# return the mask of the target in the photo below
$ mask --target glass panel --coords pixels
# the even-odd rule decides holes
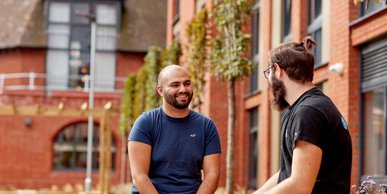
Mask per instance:
[[[313,21],[314,14],[313,11],[314,13],[313,5],[314,1],[313,0],[309,0],[307,1],[308,7],[307,5],[308,9],[308,25],[310,25]]]
[[[83,77],[84,76],[89,74],[90,55],[88,50],[80,50],[81,46],[81,42],[79,41],[72,41],[71,46],[72,49],[70,53],[69,68],[69,86],[74,88],[74,87],[78,89],[76,90],[80,90],[84,87],[86,79],[82,79]]]
[[[97,33],[96,48],[100,50],[107,50],[114,51],[116,47],[116,31],[115,27],[103,27],[99,26],[97,29]]]
[[[251,75],[250,76],[250,92],[254,92],[258,90],[258,74],[259,76],[258,69],[258,65],[260,64],[254,64],[253,70]]]
[[[67,51],[63,51],[49,50],[47,54],[47,77],[47,81],[46,85],[47,85],[49,89],[66,89],[67,87],[68,73],[68,53]]]
[[[373,91],[368,92],[363,95],[363,100],[364,104],[363,111],[363,119],[364,125],[363,132],[364,136],[363,145],[364,145],[363,152],[363,174],[372,176],[377,175],[384,175],[385,171],[386,155],[385,150],[386,152],[385,144],[386,146],[386,138],[385,120],[384,120],[386,112],[385,108],[385,103],[384,99],[386,98],[384,88],[380,88]]]
[[[315,0],[314,11],[315,9],[314,18],[317,18],[320,14],[321,16],[322,5],[322,1],[320,0]]]
[[[69,26],[65,25],[60,25],[50,24],[48,28],[48,47],[51,48],[58,48],[67,49],[69,45],[69,32],[70,34]]]
[[[321,55],[322,49],[321,50],[322,40],[322,32],[321,28],[317,30],[316,30],[314,34],[313,38],[316,40],[317,44],[313,49],[313,53],[315,57],[315,65],[321,65],[321,59],[322,53]]]
[[[259,10],[259,6],[257,9],[253,11],[252,20],[252,60],[254,64],[254,66],[252,74],[250,76],[250,93],[258,90],[258,72],[259,58],[258,60],[259,54],[259,16],[260,18]]]
[[[51,4],[50,2],[49,13],[49,22],[55,22],[68,23],[70,18],[70,6],[68,3],[58,2],[52,2]]]
[[[258,108],[255,108],[249,111],[249,121],[250,119],[249,126],[250,126],[249,133],[249,150],[248,154],[249,162],[249,167],[248,171],[249,171],[248,177],[249,183],[249,190],[255,190],[257,187],[257,177],[258,171],[257,167],[258,163],[258,115]]]
[[[369,0],[368,9],[366,9],[366,5],[365,2],[361,2],[360,8],[361,10],[361,16],[363,16],[375,11],[376,10],[380,9],[387,6],[387,1],[383,2],[384,1],[376,2],[373,0]]]
[[[97,9],[96,14],[97,23],[100,24],[115,25],[117,22],[117,13],[115,4],[109,4],[111,5],[105,4],[99,4],[101,5],[97,5]]]
[[[253,27],[252,31],[253,39],[252,37],[253,53],[251,54],[255,55],[259,53],[259,13],[258,11],[254,11],[252,20],[253,22]]]
[[[71,38],[71,46],[73,46],[74,42],[78,42],[74,44],[78,44],[77,46],[81,47],[76,49],[84,50],[89,50],[90,48],[90,44],[91,38],[90,39],[91,34],[91,31],[90,26],[74,26],[72,27]]]
[[[250,113],[250,117],[249,115],[250,120],[249,124],[250,130],[257,130],[258,124],[258,108],[255,108],[249,111]]]
[[[77,12],[79,12],[83,14],[90,14],[90,4],[84,3],[74,3],[72,9],[72,23],[81,24],[88,24],[90,23],[90,19],[84,16],[81,16],[77,15]]]
[[[115,54],[113,53],[103,53],[99,52],[96,54],[95,79],[95,89],[98,91],[110,91],[114,89],[115,79]]]
[[[291,0],[283,0],[284,12],[283,17],[283,39],[290,34],[291,20]]]

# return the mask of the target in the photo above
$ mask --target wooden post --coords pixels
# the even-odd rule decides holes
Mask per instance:
[[[100,119],[100,130],[99,138],[100,136],[99,151],[99,156],[100,160],[99,169],[100,169],[99,176],[99,181],[100,193],[103,194],[104,194],[105,187],[104,189],[105,183],[105,150],[105,120],[106,110],[104,110],[103,115]]]
[[[111,153],[112,134],[111,132],[110,113],[110,109],[107,109],[106,112],[106,150],[106,178],[105,182],[107,191],[108,194],[110,191],[110,184],[111,166],[111,158],[112,160]]]
[[[110,113],[112,105],[111,102],[110,102],[105,105],[104,109],[103,114],[100,121],[101,125],[100,126],[100,167],[99,165],[100,170],[99,179],[100,193],[103,194],[109,194],[110,192],[110,188],[111,166],[111,149],[112,137],[111,128]]]

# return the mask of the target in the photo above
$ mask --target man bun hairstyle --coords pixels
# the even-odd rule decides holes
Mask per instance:
[[[305,37],[301,42],[302,43],[304,47],[307,52],[311,52],[311,51],[313,47],[313,46],[317,45],[316,41],[314,40],[309,36]]]
[[[296,81],[301,83],[310,82],[313,80],[314,72],[313,74],[314,66],[314,57],[311,52],[313,48],[317,43],[309,35],[299,42],[292,42],[284,43],[277,47],[273,49],[270,53],[269,61],[271,66],[276,62],[287,74],[291,80]]]

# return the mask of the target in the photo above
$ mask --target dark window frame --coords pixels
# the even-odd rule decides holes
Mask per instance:
[[[68,71],[67,89],[82,89],[86,86],[82,77],[89,74],[90,68],[89,64],[90,64],[90,55],[90,40],[88,40],[89,45],[85,48],[81,48],[80,50],[73,50],[71,47],[71,43],[77,33],[74,29],[79,28],[83,28],[91,32],[91,28],[90,21],[82,23],[77,22],[73,21],[76,17],[82,17],[80,16],[74,16],[77,9],[75,6],[89,4],[89,13],[96,16],[97,5],[112,5],[116,7],[116,24],[102,24],[96,23],[97,30],[100,27],[114,27],[116,30],[116,35],[118,35],[120,27],[121,19],[121,0],[66,0],[68,1],[60,0],[47,0],[45,5],[46,9],[45,23],[47,30],[50,25],[64,25],[69,27],[68,43],[67,48],[51,48],[49,44],[48,47],[47,52],[52,51],[63,51],[68,53],[68,61],[70,62],[72,58],[71,53],[77,51],[85,55],[87,60],[82,63],[82,66],[80,66],[77,74],[72,74],[72,70],[70,64],[68,64],[69,72]],[[53,3],[64,3],[70,5],[70,14],[69,22],[53,22],[49,20],[50,12],[50,5]],[[95,49],[96,53],[114,53],[117,51],[114,49],[99,49],[96,44]],[[82,69],[86,68],[85,73]],[[98,37],[98,33],[96,36]]]
[[[258,188],[258,168],[257,168],[259,157],[258,133],[259,131],[259,109],[260,108],[256,107],[249,110],[248,109],[249,117],[249,133],[248,154],[248,189],[252,189],[254,190]]]
[[[76,164],[77,158],[78,157],[83,154],[84,156],[87,154],[87,150],[83,150],[84,147],[87,147],[87,129],[87,122],[77,122],[69,125],[60,130],[58,134],[53,138],[52,150],[53,154],[52,161],[52,171],[82,171],[86,170],[86,164]],[[94,131],[93,140],[92,156],[93,160],[92,165],[92,170],[96,172],[99,168],[99,125],[94,122],[93,131]],[[117,143],[115,139],[112,134],[112,170],[115,171],[116,167],[115,163],[117,154]],[[68,161],[69,166],[60,165],[61,162],[55,163],[56,157],[63,162]],[[66,134],[74,134],[73,136],[69,135],[70,139],[65,141]],[[86,137],[82,137],[81,133],[86,134]],[[68,160],[63,158],[69,156],[71,157]],[[69,149],[70,146],[73,149]]]
[[[292,0],[282,0],[282,35],[282,42],[287,42],[292,40],[291,29],[291,16],[292,10],[291,12],[292,6]]]
[[[322,28],[323,19],[322,12],[322,1],[318,0],[309,0],[308,3],[308,26],[307,31],[309,35],[313,37],[317,42],[317,45],[313,48],[312,52],[315,57],[315,63],[314,68],[317,68],[322,66],[323,65],[322,60],[322,35],[323,37]],[[321,4],[319,10],[320,8],[320,12],[318,15],[316,12],[317,7],[316,1],[320,1]],[[318,38],[318,34],[320,34],[320,38]]]

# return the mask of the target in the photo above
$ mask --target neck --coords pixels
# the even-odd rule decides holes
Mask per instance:
[[[188,116],[189,114],[189,109],[188,107],[184,109],[178,109],[166,103],[163,103],[163,111],[169,116],[173,118],[183,118]]]
[[[313,83],[309,82],[308,82],[304,84],[300,84],[296,82],[290,81],[285,82],[285,84],[287,92],[285,98],[285,99],[289,104],[291,106],[294,104],[297,99],[307,91],[314,87]]]

